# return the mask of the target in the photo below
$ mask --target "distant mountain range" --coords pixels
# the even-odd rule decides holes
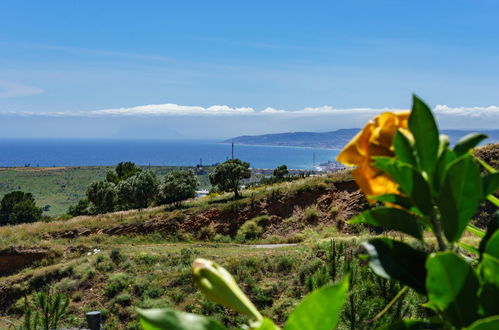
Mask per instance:
[[[295,132],[272,134],[249,136],[240,136],[223,141],[223,143],[229,143],[234,142],[235,144],[258,145],[287,146],[320,148],[335,149],[342,149],[348,141],[360,131],[357,127],[351,129],[343,129],[327,132]],[[499,130],[487,130],[483,131],[479,130],[442,130],[441,132],[448,135],[453,143],[457,141],[462,137],[470,133],[477,132],[483,133],[489,136],[485,143],[499,143]]]

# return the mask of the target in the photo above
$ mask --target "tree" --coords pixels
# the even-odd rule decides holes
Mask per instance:
[[[160,188],[160,193],[159,197],[161,202],[166,204],[170,203],[174,203],[178,206],[186,199],[195,197],[195,190],[198,184],[198,181],[193,171],[191,170],[173,170],[166,175],[163,183]]]
[[[141,172],[142,170],[141,168],[135,165],[135,163],[131,162],[120,162],[115,168],[114,173],[113,171],[109,171],[106,176],[106,181],[111,182],[115,184],[117,184],[121,181],[125,180]]]
[[[158,191],[158,184],[156,176],[153,172],[147,171],[143,172],[140,172],[118,183],[117,188],[118,199],[121,206],[126,209],[133,208],[145,208],[157,197]]]
[[[274,181],[276,182],[280,182],[284,180],[285,178],[289,173],[287,166],[283,164],[284,165],[279,166],[275,169],[273,173]]]
[[[220,191],[230,191],[234,192],[234,198],[240,198],[239,191],[238,192],[240,180],[247,179],[251,177],[251,171],[249,168],[250,164],[248,162],[244,162],[238,159],[230,159],[223,163],[216,166],[214,172],[209,175],[210,182],[213,186],[217,186]]]
[[[79,200],[79,202],[75,205],[71,205],[68,209],[67,213],[72,216],[89,215],[91,214],[90,209],[90,202],[87,198],[83,198]]]
[[[86,195],[89,201],[94,205],[96,213],[104,213],[108,212],[113,211],[117,200],[116,185],[111,182],[102,181],[93,183],[87,188]]]
[[[34,222],[41,219],[42,209],[36,206],[33,194],[20,191],[15,191],[5,195],[0,202],[0,225],[14,224],[30,222]]]

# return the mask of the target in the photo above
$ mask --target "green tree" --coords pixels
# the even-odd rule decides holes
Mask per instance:
[[[20,191],[15,191],[5,195],[0,202],[0,225],[14,224],[30,222],[34,222],[41,219],[42,209],[36,206],[33,194]]]
[[[90,207],[90,202],[87,198],[83,198],[79,200],[79,202],[75,205],[71,205],[68,209],[67,213],[72,216],[89,215],[91,214]]]
[[[216,166],[213,173],[212,172],[209,176],[210,183],[214,186],[217,186],[220,191],[230,191],[234,192],[234,197],[239,199],[239,188],[240,180],[247,179],[251,177],[251,171],[249,168],[250,164],[248,162],[244,162],[238,159],[230,159],[223,163]]]
[[[106,181],[111,182],[115,184],[117,184],[121,181],[125,180],[141,172],[142,170],[141,168],[135,165],[135,163],[131,162],[121,162],[115,167],[114,171],[109,171],[106,176]]]
[[[116,185],[111,182],[102,181],[93,183],[87,188],[86,195],[88,199],[93,205],[96,213],[104,213],[108,212],[113,211],[117,200]]]
[[[121,207],[126,209],[133,208],[144,208],[157,198],[158,192],[158,183],[155,173],[148,171],[140,172],[118,183],[117,188],[118,199]]]
[[[198,181],[193,171],[191,170],[173,170],[164,177],[164,181],[161,185],[159,198],[161,203],[167,204],[170,203],[174,203],[178,206],[186,199],[195,197],[195,190],[198,184]]]
[[[282,182],[289,173],[289,171],[286,165],[284,164],[279,166],[274,170],[273,175],[273,177],[275,182]]]

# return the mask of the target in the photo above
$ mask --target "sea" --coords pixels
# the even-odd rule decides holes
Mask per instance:
[[[131,161],[139,165],[160,165],[181,166],[210,165],[223,162],[233,156],[231,144],[218,143],[217,141],[197,140],[109,140],[87,139],[83,140],[71,139],[60,140],[30,139],[0,139],[0,167],[29,166],[34,167],[115,165],[122,161]],[[334,160],[339,150],[309,148],[299,147],[270,146],[240,145],[236,144],[234,148],[234,157],[250,163],[251,168],[274,168],[285,163],[291,169],[313,169],[315,165]]]

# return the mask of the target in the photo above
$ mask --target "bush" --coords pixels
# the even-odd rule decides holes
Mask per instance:
[[[319,218],[318,210],[317,209],[313,207],[310,207],[306,209],[304,213],[304,218],[306,222],[310,224],[314,223],[318,223],[317,222]]]
[[[263,232],[263,228],[260,226],[258,224],[255,220],[248,220],[238,229],[236,237],[239,241],[252,240],[260,238]]]
[[[115,296],[126,288],[129,284],[130,279],[128,275],[124,273],[118,273],[111,275],[108,280],[108,282],[104,289],[104,293],[107,297],[111,298]]]
[[[131,304],[133,299],[129,292],[123,292],[114,298],[114,302],[122,306],[130,306]]]
[[[110,259],[117,265],[119,265],[124,259],[123,255],[121,253],[120,249],[114,248],[110,251]]]

